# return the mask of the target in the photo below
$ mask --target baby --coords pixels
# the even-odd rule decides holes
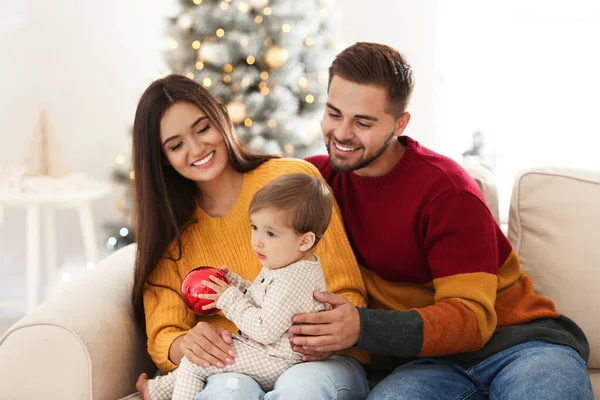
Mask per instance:
[[[198,366],[183,356],[178,369],[166,375],[149,380],[145,373],[139,377],[136,387],[146,400],[191,400],[203,389],[207,377],[224,372],[236,372],[245,374],[257,381],[263,390],[270,391],[276,380],[285,370],[302,361],[302,355],[293,351],[287,333],[295,314],[322,311],[327,307],[313,298],[313,291],[323,292],[327,290],[319,259],[312,251],[327,230],[332,212],[332,200],[327,186],[316,178],[305,174],[295,173],[280,176],[267,184],[254,195],[249,208],[252,247],[263,267],[253,282],[246,281],[223,266],[220,270],[225,274],[229,284],[212,275],[204,284],[214,290],[216,294],[198,294],[199,298],[213,300],[204,309],[218,308],[241,330],[233,338],[232,345],[237,355],[234,364],[222,368]]]

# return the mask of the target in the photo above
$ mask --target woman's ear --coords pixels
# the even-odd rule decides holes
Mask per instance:
[[[316,240],[316,236],[313,232],[309,232],[302,235],[299,246],[299,250],[303,252],[310,250],[313,246]]]

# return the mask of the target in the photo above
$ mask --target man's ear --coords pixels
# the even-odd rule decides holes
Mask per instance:
[[[309,232],[302,235],[299,246],[299,250],[303,252],[310,250],[313,246],[316,240],[316,236],[313,232]]]
[[[403,133],[409,122],[411,118],[411,114],[409,112],[405,112],[396,122],[394,134],[397,137],[401,136]]]

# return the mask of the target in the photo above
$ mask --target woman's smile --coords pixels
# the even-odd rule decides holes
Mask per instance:
[[[190,165],[195,168],[206,168],[211,165],[215,155],[215,151],[213,149],[213,151],[209,153],[209,154],[202,158],[197,160]]]

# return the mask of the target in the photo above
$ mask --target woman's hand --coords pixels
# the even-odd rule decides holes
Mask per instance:
[[[202,307],[203,310],[207,310],[215,308],[218,300],[220,297],[230,286],[229,284],[211,274],[210,278],[212,282],[204,280],[201,283],[205,286],[213,290],[215,294],[200,293],[196,296],[201,299],[213,300],[213,302]]]
[[[206,367],[211,365],[222,369],[226,364],[234,364],[235,353],[231,346],[232,340],[232,336],[230,332],[223,328],[216,328],[212,325],[206,322],[200,322],[186,334],[180,344],[181,351],[189,360],[198,365]]]

